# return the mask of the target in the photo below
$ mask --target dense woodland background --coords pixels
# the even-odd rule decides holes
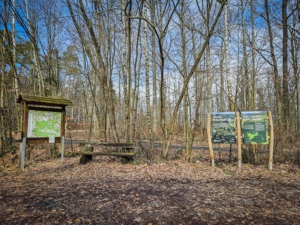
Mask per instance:
[[[178,136],[184,140],[186,160],[190,160],[191,150],[195,139],[204,137],[205,133],[207,113],[217,111],[248,111],[263,110],[272,111],[275,130],[275,152],[278,160],[286,161],[300,165],[300,146],[299,142],[300,126],[300,81],[299,77],[300,43],[300,0],[147,0],[89,0],[3,0],[0,4],[0,132],[1,156],[8,152],[12,143],[10,137],[12,132],[20,129],[21,107],[15,102],[20,93],[26,94],[67,98],[73,102],[73,106],[67,108],[68,120],[68,131],[86,129],[89,141],[91,134],[97,134],[98,138],[105,142],[136,142],[141,140],[148,141],[149,145],[145,150],[149,159],[156,157],[153,142],[160,141],[164,144],[160,153],[162,157],[167,158],[172,140]],[[245,146],[249,153],[255,161],[256,146]]]

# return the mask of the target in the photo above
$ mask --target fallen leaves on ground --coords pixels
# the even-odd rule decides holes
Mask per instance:
[[[0,172],[0,224],[298,224],[300,220],[300,170],[290,165],[274,165],[274,170],[270,171],[264,166],[243,165],[243,169],[239,170],[235,165],[228,165],[221,167],[211,167],[208,162],[187,163],[180,160],[138,165],[122,164],[107,157],[95,157],[92,162],[84,165],[79,164],[79,157],[65,158],[63,163],[58,159],[43,161],[28,165],[25,169],[6,169]]]

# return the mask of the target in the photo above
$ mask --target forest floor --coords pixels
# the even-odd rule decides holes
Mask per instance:
[[[15,164],[3,166],[0,162],[0,224],[165,224],[299,224],[300,218],[300,168],[289,164],[274,164],[274,169],[271,171],[267,169],[267,165],[254,165],[244,164],[241,170],[237,168],[236,163],[217,163],[215,167],[210,166],[206,156],[192,163],[184,162],[183,157],[176,160],[149,162],[143,162],[133,161],[132,163],[122,164],[120,159],[104,156],[94,157],[92,162],[85,164],[79,164],[79,157],[65,157],[63,162],[58,158],[48,158],[43,156],[42,149],[32,151],[31,160],[26,161],[26,167],[21,169]]]

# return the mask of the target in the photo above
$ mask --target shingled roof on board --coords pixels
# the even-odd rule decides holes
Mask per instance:
[[[44,105],[51,106],[66,106],[73,105],[73,104],[70,100],[61,98],[50,97],[38,96],[34,95],[30,95],[20,94],[17,100],[17,103],[21,103],[32,104]]]

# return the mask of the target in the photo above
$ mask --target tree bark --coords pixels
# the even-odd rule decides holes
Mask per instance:
[[[283,0],[282,3],[282,32],[283,37],[282,46],[282,63],[283,81],[282,85],[283,89],[282,98],[283,114],[285,125],[286,125],[288,129],[290,107],[289,100],[290,102],[289,91],[289,81],[288,60],[288,25],[287,8],[288,0]]]
[[[152,66],[152,80],[153,86],[152,84],[153,94],[153,101],[152,105],[153,105],[152,109],[153,113],[153,133],[156,134],[157,132],[158,111],[158,106],[157,101],[158,103],[157,96],[157,62],[156,64],[157,57],[156,48],[155,33],[152,29],[151,36],[151,48],[152,56],[151,60]],[[156,4],[154,4],[153,0],[152,0],[150,6],[150,10],[151,24],[154,24],[155,16],[155,8]]]
[[[234,111],[235,106],[234,105],[233,97],[232,92],[232,86],[230,78],[230,74],[229,59],[229,53],[228,49],[229,41],[228,42],[229,37],[229,33],[228,18],[228,4],[226,1],[224,12],[225,19],[224,17],[225,25],[225,43],[226,67],[226,71],[227,87],[228,91],[229,109],[230,111]]]
[[[248,59],[247,48],[246,37],[246,33],[245,20],[244,16],[246,5],[244,5],[244,0],[241,0],[242,13],[241,18],[242,16],[242,29],[243,55],[244,76],[244,81],[241,85],[246,86],[245,91],[245,99],[243,99],[246,104],[245,106],[247,111],[251,110],[250,109],[250,95],[251,97],[250,90],[250,81],[249,76]]]
[[[270,17],[269,6],[269,2],[268,0],[264,0],[264,4],[266,16],[265,19],[267,23],[269,38],[269,43],[271,56],[272,60],[272,64],[274,75],[274,82],[275,92],[277,107],[278,117],[278,121],[281,126],[282,123],[282,106],[281,101],[282,103],[281,96],[281,89],[279,73],[278,68],[277,61],[274,48],[273,40],[273,36],[271,22]]]
[[[26,13],[26,20],[27,22],[29,35],[31,36],[30,41],[33,58],[33,63],[31,64],[32,70],[33,68],[32,72],[31,77],[32,75],[33,90],[31,90],[31,94],[36,94],[43,96],[45,95],[45,88],[44,79],[42,73],[41,65],[39,55],[39,51],[37,43],[36,30],[36,18],[31,19],[29,16],[29,12],[28,7],[27,0],[24,0],[25,7]],[[37,90],[35,90],[36,85],[35,78],[35,71],[37,74],[38,80],[37,84],[38,92],[36,93]]]
[[[150,86],[149,67],[150,69],[149,63],[148,44],[148,33],[147,24],[145,20],[144,22],[144,41],[145,61],[145,69],[146,89],[146,98],[147,118],[147,125],[149,136],[149,144],[150,144],[148,153],[149,152],[148,156],[149,158],[153,158],[154,157],[153,152],[153,141],[152,124],[151,111],[150,92]],[[144,2],[143,8],[144,6],[144,11],[143,13],[145,18],[147,15],[147,6],[144,0],[143,4]]]

